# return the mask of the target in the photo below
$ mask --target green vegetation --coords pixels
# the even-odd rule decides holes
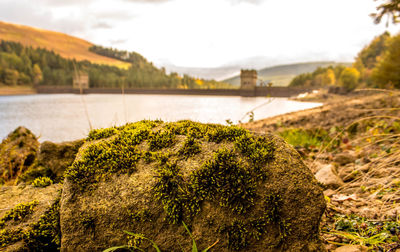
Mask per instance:
[[[34,209],[38,205],[38,201],[35,200],[30,202],[25,203],[21,203],[17,205],[12,209],[6,212],[4,216],[0,219],[0,228],[4,227],[5,223],[12,220],[15,221],[19,221],[23,220],[26,216],[28,216],[33,213]]]
[[[124,231],[128,236],[128,245],[117,246],[109,248],[103,251],[104,252],[110,252],[115,251],[121,249],[126,249],[133,252],[138,250],[141,251],[146,251],[142,249],[141,250],[140,246],[143,241],[147,241],[151,243],[152,247],[154,248],[156,252],[161,252],[161,250],[155,242],[141,234]],[[192,240],[192,252],[206,252],[218,243],[218,241],[217,241],[213,244],[202,250],[198,250],[196,242],[192,234],[187,226],[183,221],[182,224]]]
[[[294,78],[289,85],[294,87],[298,86],[305,87],[319,87],[334,86],[343,87],[345,91],[350,91],[356,88],[364,87],[381,88],[400,88],[400,76],[399,72],[400,66],[400,34],[392,36],[386,31],[383,34],[375,38],[359,52],[352,67],[336,66],[331,66],[317,69],[311,73],[304,73],[299,75]]]
[[[152,151],[158,150],[171,146],[174,142],[175,134],[168,130],[165,131],[161,130],[163,131],[158,131],[153,134],[148,138],[150,138],[149,143],[149,149]]]
[[[325,68],[329,66],[333,66],[340,65],[349,66],[349,63],[322,62],[321,62],[314,62],[300,63],[284,65],[269,67],[258,70],[258,78],[265,83],[273,82],[273,86],[288,86],[292,79],[298,75],[314,71],[318,68]],[[234,86],[240,86],[240,76],[236,76],[222,81],[229,83]]]
[[[139,211],[131,212],[131,216],[134,221],[141,222],[146,222],[150,221],[151,223],[151,213],[149,209],[144,209]]]
[[[337,65],[336,67],[330,66],[324,68],[318,67],[314,72],[301,74],[297,76],[290,82],[289,86],[294,87],[314,87],[337,86],[342,86],[348,89],[350,89],[358,83],[359,75],[358,70],[354,68],[350,67],[346,67],[342,65]]]
[[[94,64],[88,61],[77,61],[64,58],[52,51],[40,48],[25,47],[19,43],[1,40],[0,45],[0,82],[10,86],[21,85],[33,85],[72,86],[72,80],[75,69],[88,73],[89,77],[89,87],[128,88],[230,88],[229,84],[219,82],[212,80],[195,79],[185,75],[182,77],[176,73],[166,74],[165,69],[159,69],[155,67],[139,54],[132,52],[118,51],[114,49],[105,48],[98,46],[93,46],[90,50],[96,53],[125,61],[132,64],[128,69],[119,68],[115,66]]]
[[[193,189],[196,195],[199,199],[219,202],[219,205],[226,207],[237,213],[242,214],[253,205],[254,197],[255,199],[256,182],[253,178],[251,172],[240,164],[235,153],[227,149],[220,149],[215,152],[213,159],[205,162],[201,168],[194,173],[191,179]]]
[[[105,129],[94,129],[90,131],[86,140],[90,141],[95,140],[106,138],[110,137],[111,136],[116,134],[117,133],[117,129],[115,128],[107,128]]]
[[[353,65],[360,73],[360,81],[369,87],[377,87],[373,82],[371,78],[374,69],[377,65],[377,63],[381,60],[384,53],[387,49],[388,45],[388,40],[389,42],[391,35],[387,32],[385,32],[381,35],[376,37],[366,46],[359,52],[357,56]]]
[[[24,244],[24,250],[31,251],[55,251],[59,250],[61,242],[59,218],[59,213],[60,203],[58,198],[49,209],[41,216],[37,222],[29,225],[27,229],[4,229],[0,230],[0,248],[10,245],[22,240]],[[17,218],[17,220],[21,220],[33,212],[33,207],[37,205],[38,201],[35,201],[24,204],[19,204],[14,210],[13,208],[12,218]]]
[[[167,215],[167,221],[174,224],[179,223],[186,215],[191,216],[195,214],[199,211],[199,202],[196,198],[192,197],[191,193],[189,190],[189,186],[184,182],[183,177],[178,166],[174,163],[167,163],[160,165],[158,170],[157,181],[153,188],[154,194],[155,199],[161,202],[165,211]]]
[[[197,154],[197,153],[201,152],[201,147],[199,141],[194,138],[194,137],[189,135],[185,140],[182,147],[179,151],[179,155],[185,156],[183,157],[186,158],[186,159]]]
[[[400,33],[397,36],[391,37],[387,43],[387,48],[382,55],[381,60],[377,63],[376,68],[373,69],[372,78],[374,85],[383,88],[395,88],[400,89],[400,76],[399,72],[400,66]]]
[[[322,147],[330,142],[332,138],[326,130],[322,129],[307,129],[296,128],[292,129],[285,129],[278,133],[283,138],[290,144],[294,146],[299,146],[307,148],[318,148]]]
[[[54,183],[53,182],[49,177],[39,177],[35,179],[32,183],[33,186],[36,187],[45,187],[50,185]]]
[[[323,231],[338,237],[340,242],[331,242],[338,245],[351,244],[357,244],[367,246],[371,250],[383,250],[382,246],[386,244],[390,244],[395,242],[399,242],[400,224],[396,221],[370,221],[355,215],[351,215],[347,216],[343,215],[335,215],[334,220],[336,221],[330,226],[326,226]]]
[[[32,224],[24,234],[23,238],[25,245],[29,250],[34,251],[54,251],[59,250],[61,243],[60,217],[59,215],[60,207],[60,198],[58,198],[46,212],[39,218],[38,222]]]

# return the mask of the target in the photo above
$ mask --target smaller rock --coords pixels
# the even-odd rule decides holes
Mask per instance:
[[[39,144],[35,135],[31,131],[24,127],[18,127],[3,140],[0,145],[0,184],[8,181],[12,181],[17,178],[33,164],[36,159],[38,150]]]
[[[39,164],[46,168],[51,170],[53,174],[57,179],[63,176],[65,170],[72,164],[75,159],[77,152],[84,142],[83,140],[78,140],[76,141],[58,143],[54,143],[47,141],[43,142],[40,146],[40,152],[39,150],[38,160]]]
[[[354,165],[352,164],[348,164],[344,167],[340,168],[338,175],[344,182],[348,182],[353,180],[361,175],[361,172],[358,170],[356,170]]]
[[[367,247],[359,245],[344,245],[346,246],[342,246],[334,250],[334,252],[365,252],[367,251]]]
[[[323,184],[329,188],[335,189],[343,185],[343,181],[334,173],[334,166],[330,164],[329,165],[323,166],[315,175],[316,178],[319,182]]]
[[[339,154],[334,157],[334,162],[338,163],[339,165],[343,166],[350,163],[354,163],[356,159],[356,157],[355,157],[349,153],[345,152]]]

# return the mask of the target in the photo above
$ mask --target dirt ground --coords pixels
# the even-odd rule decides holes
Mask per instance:
[[[372,92],[360,92],[345,96],[315,97],[311,100],[324,101],[324,106],[278,116],[241,125],[251,131],[278,133],[289,142],[296,142],[295,147],[303,157],[305,162],[313,172],[324,188],[324,192],[328,206],[322,221],[321,233],[328,251],[383,251],[400,251],[400,228],[399,224],[400,202],[400,91],[376,91]],[[347,244],[363,245],[354,250],[347,247],[340,247]]]

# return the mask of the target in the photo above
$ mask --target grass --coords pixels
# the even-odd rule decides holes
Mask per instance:
[[[140,248],[141,241],[145,240],[149,242],[156,252],[161,252],[161,250],[156,243],[152,240],[146,237],[142,234],[129,232],[127,231],[123,231],[128,235],[129,239],[128,245],[116,246],[115,246],[102,251],[105,252],[110,252],[115,251],[121,249],[126,249],[133,252],[138,250],[140,251],[144,251],[146,250]],[[206,252],[213,247],[219,242],[218,240],[211,245],[206,248],[202,250],[199,250],[198,248],[195,240],[187,225],[182,220],[182,224],[189,235],[191,239],[192,243],[192,247],[191,251],[194,252]],[[181,246],[182,248],[182,245],[178,245]],[[184,251],[183,248],[182,251]]]
[[[325,233],[339,237],[339,241],[329,241],[329,243],[340,245],[352,244],[357,245],[362,245],[367,247],[371,250],[378,249],[383,249],[386,245],[400,242],[399,241],[400,229],[400,223],[397,221],[371,221],[355,215],[346,216],[338,214],[334,216],[335,223],[330,227],[324,227],[322,231]]]

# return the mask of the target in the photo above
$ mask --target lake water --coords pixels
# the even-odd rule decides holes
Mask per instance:
[[[18,126],[24,126],[30,129],[38,137],[40,142],[48,140],[55,142],[74,140],[85,137],[90,129],[90,124],[95,128],[108,127],[146,119],[160,119],[166,121],[173,121],[187,119],[207,123],[220,123],[225,124],[228,119],[235,123],[249,121],[249,116],[245,114],[254,109],[254,120],[261,119],[285,113],[319,106],[319,103],[307,103],[291,101],[285,98],[243,97],[215,96],[152,95],[129,95],[93,94],[87,95],[61,94],[50,95],[0,96],[0,139],[4,138]]]

